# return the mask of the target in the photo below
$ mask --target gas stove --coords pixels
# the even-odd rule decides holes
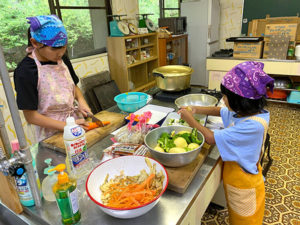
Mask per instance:
[[[196,87],[191,87],[191,88],[184,90],[176,92],[170,92],[159,90],[155,93],[153,94],[153,98],[162,101],[169,102],[173,102],[178,98],[185,95],[192,94],[206,94],[211,95],[215,97],[219,100],[222,98],[222,95],[220,91],[219,91],[208,89]]]

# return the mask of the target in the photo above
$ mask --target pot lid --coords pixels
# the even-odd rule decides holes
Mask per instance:
[[[179,65],[169,65],[165,66],[159,67],[153,70],[153,73],[159,73],[164,75],[165,76],[179,76],[190,75],[193,71],[193,69],[191,67]]]

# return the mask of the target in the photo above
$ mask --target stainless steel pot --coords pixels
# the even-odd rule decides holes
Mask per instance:
[[[167,65],[169,66],[164,66],[154,69],[152,73],[156,78],[156,82],[159,89],[166,91],[179,91],[184,90],[190,87],[190,81],[192,72],[193,74],[193,69],[187,66],[177,65]]]

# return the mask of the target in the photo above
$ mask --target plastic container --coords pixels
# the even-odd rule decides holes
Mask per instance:
[[[83,128],[75,123],[75,119],[72,117],[68,117],[66,120],[66,125],[64,128],[64,132],[63,137],[67,155],[66,160],[67,169],[69,174],[76,177],[78,179],[88,174],[92,170],[92,166],[88,156],[87,143],[86,144],[85,132]]]
[[[48,201],[55,201],[56,199],[54,194],[52,190],[53,186],[57,183],[57,176],[55,173],[55,171],[50,172],[48,171],[54,168],[54,166],[51,166],[51,163],[52,159],[50,159],[50,158],[45,160],[45,163],[48,164],[48,167],[44,169],[44,174],[48,174],[47,175],[46,179],[45,177],[42,183],[42,190],[44,199]]]
[[[275,99],[286,99],[287,97],[287,92],[284,90],[273,90],[273,94],[272,92],[268,90],[267,92],[267,96],[270,98]]]
[[[17,193],[18,193],[20,201],[23,206],[34,206],[35,204],[31,190],[29,185],[27,173],[26,172],[20,177],[15,177]],[[36,181],[39,189],[40,191],[41,186],[36,167],[36,163],[34,159],[32,163],[36,177]],[[19,150],[20,149],[18,140],[13,140],[12,142],[11,140],[12,153]],[[41,195],[42,197],[42,192]]]
[[[287,102],[295,104],[300,104],[300,91],[291,91],[290,95],[287,97]]]
[[[146,105],[148,97],[148,95],[144,93],[140,92],[129,92],[127,93],[120,94],[116,96],[115,96],[114,100],[117,104],[120,110],[124,111],[125,112],[134,112]]]
[[[64,172],[65,168],[66,168],[65,164],[59,164],[54,168],[48,171],[50,172],[54,171],[58,171],[59,173],[57,177],[57,181],[55,185],[54,185],[52,189],[55,195],[56,201],[61,213],[62,219],[62,223],[65,224],[73,224],[78,223],[81,217],[81,214],[79,210],[78,198],[77,183],[75,179],[73,179],[69,178],[68,174]]]

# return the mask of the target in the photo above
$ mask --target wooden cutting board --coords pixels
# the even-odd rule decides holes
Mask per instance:
[[[110,121],[110,124],[104,127],[100,127],[86,132],[86,137],[88,149],[90,147],[102,139],[107,136],[113,131],[117,129],[122,126],[125,122],[124,118],[126,115],[118,113],[110,112],[106,111],[102,111],[94,115],[99,119],[105,121]],[[43,141],[42,140],[42,145],[49,148],[60,152],[65,153],[65,148],[63,138],[63,134],[64,133],[60,132],[48,138]]]
[[[210,151],[211,150],[211,146],[206,143],[204,143],[204,144],[201,151],[195,160],[186,166],[174,168],[169,167],[165,167],[167,171],[169,178],[169,183],[167,188],[176,192],[180,193],[184,193],[193,179],[195,175],[196,174],[203,163],[206,157]]]
[[[13,211],[18,214],[20,214],[23,210],[23,208],[21,204],[20,203],[13,178],[11,177],[4,176],[2,172],[0,172],[0,182],[1,186],[0,197],[1,202],[4,204]],[[1,138],[0,139],[0,151],[2,151],[7,157],[7,153],[3,145]],[[1,137],[1,133],[0,135]]]

